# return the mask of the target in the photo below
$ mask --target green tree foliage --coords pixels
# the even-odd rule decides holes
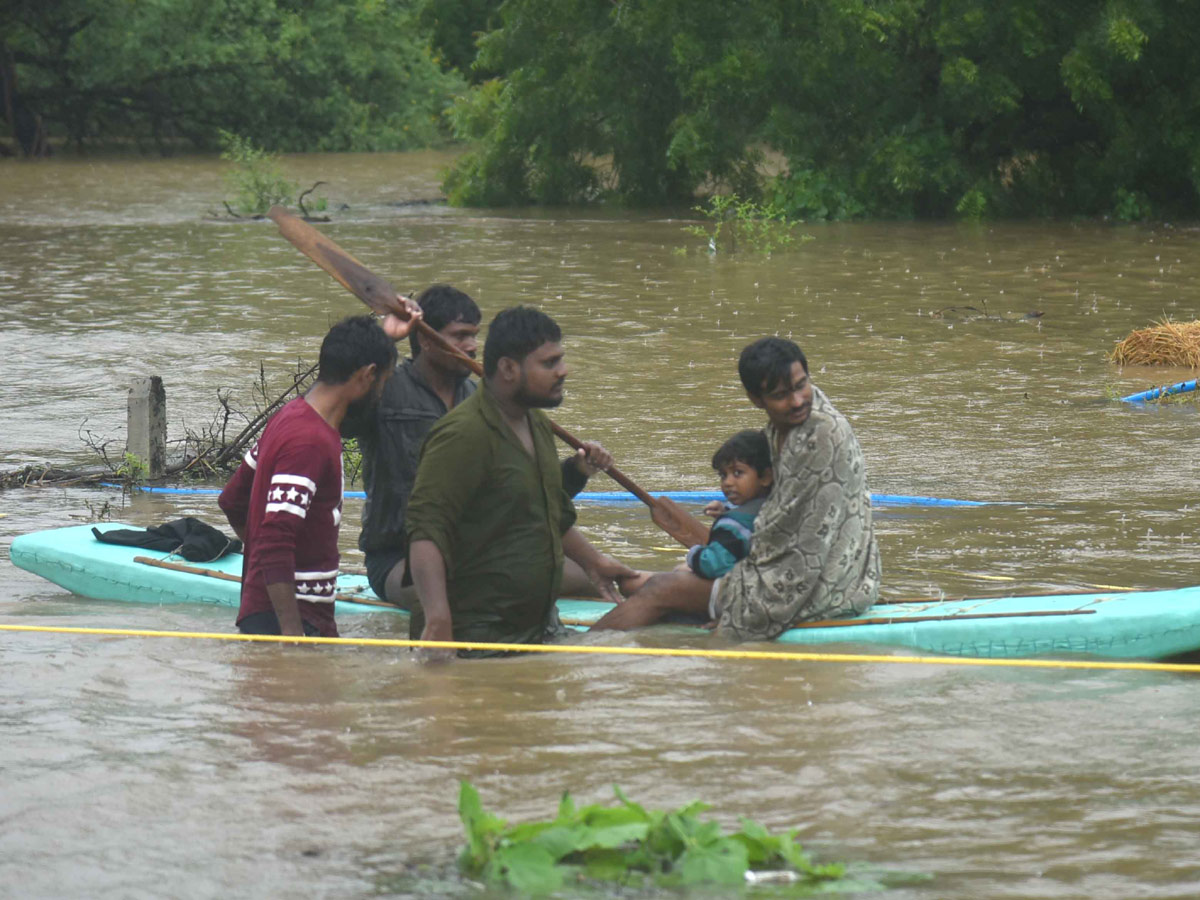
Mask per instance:
[[[809,218],[987,216],[1086,214],[1129,218],[1196,214],[1200,207],[1200,58],[1188,45],[1200,26],[1200,5],[1168,0],[1009,0],[743,0],[509,0],[500,9],[498,26],[481,38],[478,67],[501,76],[478,86],[451,113],[458,135],[475,143],[446,181],[452,200],[465,204],[571,203],[611,197],[638,204],[687,203],[696,192],[719,188],[764,198],[792,216]],[[764,178],[764,150],[783,156],[782,173]]]
[[[474,67],[478,38],[498,23],[497,14],[503,0],[420,0],[417,7],[417,19],[422,28],[429,34],[437,59],[444,67],[451,68],[474,81],[484,80],[485,72]]]
[[[114,140],[169,150],[183,142],[199,148],[216,147],[220,128],[276,150],[375,150],[427,146],[445,138],[444,109],[463,83],[459,76],[442,70],[435,62],[409,3],[390,0],[55,0],[10,0],[0,7],[0,71],[5,103],[0,105],[9,132],[26,152],[33,152],[36,132],[80,147]]]
[[[500,9],[501,26],[481,38],[477,66],[505,74],[476,88],[451,114],[458,134],[481,145],[458,165],[446,184],[452,200],[465,204],[539,203],[556,204],[588,201],[608,191],[640,204],[685,202],[706,172],[692,168],[696,152],[680,144],[672,148],[684,102],[675,73],[675,42],[685,39],[689,24],[703,17],[691,14],[692,0],[660,0],[644,3],[611,3],[592,0],[511,0]],[[740,4],[701,3],[697,5],[733,23],[741,21]],[[709,152],[715,176],[737,163],[741,149],[722,158]]]

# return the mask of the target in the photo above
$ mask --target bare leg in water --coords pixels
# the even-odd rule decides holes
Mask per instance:
[[[598,599],[600,594],[581,567],[571,559],[564,559],[563,578],[559,593],[560,598]],[[393,566],[386,579],[385,588],[389,602],[395,603],[405,609],[412,610],[418,601],[414,584],[403,585],[406,563],[403,559]],[[628,596],[650,577],[651,573],[639,573],[639,579],[623,579],[619,586],[622,594]]]
[[[629,630],[655,624],[671,613],[685,613],[697,616],[707,617],[710,597],[714,582],[700,577],[687,570],[653,574],[643,586],[622,603],[612,609],[592,626],[592,630],[606,629]]]

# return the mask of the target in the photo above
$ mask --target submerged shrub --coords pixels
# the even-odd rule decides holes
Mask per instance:
[[[285,177],[279,163],[278,157],[256,146],[248,139],[227,131],[221,131],[222,150],[221,158],[235,164],[225,177],[227,184],[234,192],[234,197],[228,202],[232,210],[239,215],[264,215],[272,205],[289,203],[295,197],[298,185]]]
[[[617,804],[577,807],[569,794],[564,792],[555,819],[512,825],[483,809],[477,790],[464,780],[460,788],[459,811],[468,839],[458,862],[464,873],[495,886],[505,886],[526,895],[546,895],[562,889],[569,883],[590,880],[618,882],[627,886],[658,887],[701,885],[745,885],[748,872],[766,870],[790,873],[788,881],[808,889],[846,878],[846,866],[840,863],[814,864],[798,843],[793,830],[774,836],[759,824],[742,818],[740,830],[726,834],[719,823],[700,817],[710,807],[697,801],[674,810],[649,810],[629,800],[619,787],[614,787]],[[853,886],[866,890],[880,885],[855,882]]]

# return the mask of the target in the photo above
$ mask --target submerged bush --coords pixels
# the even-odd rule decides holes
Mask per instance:
[[[790,245],[797,240],[794,230],[799,223],[789,217],[773,203],[763,204],[741,198],[736,194],[712,196],[706,206],[695,207],[695,211],[702,213],[710,222],[705,226],[685,226],[684,231],[705,240],[708,251],[715,254],[723,249],[733,251],[744,248],[766,255]],[[805,242],[813,238],[809,235],[799,235],[799,241]]]
[[[284,176],[278,157],[254,145],[250,140],[226,131],[221,131],[222,150],[221,158],[233,163],[233,168],[226,173],[226,182],[234,192],[234,196],[228,203],[233,212],[240,215],[264,215],[272,205],[291,203],[296,195],[298,185]]]
[[[477,790],[464,780],[460,788],[459,811],[468,839],[458,861],[463,872],[495,886],[505,886],[525,895],[547,895],[571,883],[589,880],[615,882],[634,887],[709,885],[741,886],[756,879],[747,872],[768,870],[789,874],[786,880],[802,892],[846,878],[846,866],[840,863],[814,864],[798,843],[793,830],[774,836],[756,822],[741,818],[739,830],[726,835],[718,822],[700,818],[709,806],[695,801],[673,811],[648,810],[630,800],[614,785],[617,806],[576,806],[570,795],[564,792],[555,819],[512,825],[483,809]],[[840,886],[862,889],[878,888],[880,884],[858,881]]]

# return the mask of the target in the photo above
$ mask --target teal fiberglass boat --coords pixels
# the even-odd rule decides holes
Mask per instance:
[[[777,643],[792,645],[864,644],[911,648],[930,653],[983,658],[1015,658],[1050,655],[1079,654],[1121,659],[1159,659],[1200,650],[1200,586],[1180,589],[950,600],[925,600],[878,604],[859,618],[791,628],[776,639]],[[169,554],[103,543],[95,539],[90,525],[82,525],[31,533],[14,538],[10,551],[12,563],[81,596],[101,600],[162,604],[203,603],[237,607],[242,556],[235,553],[213,563],[191,564]],[[339,617],[370,612],[403,615],[407,614],[380,602],[360,575],[340,575],[336,613]],[[558,608],[565,623],[583,630],[611,606],[599,601],[561,600]],[[106,522],[100,529],[133,527]]]

